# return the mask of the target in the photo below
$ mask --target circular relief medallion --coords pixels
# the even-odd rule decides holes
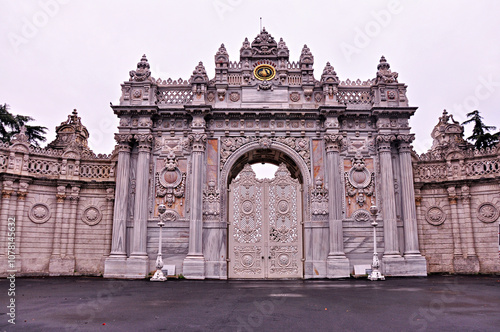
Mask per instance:
[[[271,80],[275,77],[276,71],[274,67],[270,65],[266,64],[262,64],[257,66],[254,70],[254,76],[259,80],[263,81],[267,81]]]
[[[441,208],[437,206],[433,206],[428,209],[425,216],[426,217],[426,221],[430,224],[436,226],[443,224],[446,219],[446,215],[442,209]]]
[[[282,214],[286,214],[289,210],[289,204],[286,200],[282,200],[278,202],[278,211]]]
[[[101,221],[102,217],[102,215],[98,208],[94,206],[88,206],[83,212],[82,217],[82,221],[91,226],[96,225]]]
[[[42,203],[38,203],[34,205],[33,205],[29,213],[29,217],[31,221],[35,223],[40,224],[44,223],[48,221],[50,217],[50,212],[49,208],[46,204]]]
[[[499,216],[499,211],[496,207],[496,206],[491,203],[483,203],[478,207],[477,214],[478,219],[482,221],[482,222],[489,223],[493,222],[497,220]]]
[[[248,215],[252,213],[254,208],[253,206],[253,202],[249,200],[245,200],[242,204],[241,207],[242,212]]]
[[[349,173],[348,177],[349,181],[355,188],[360,189],[366,188],[370,183],[371,181],[371,174],[369,170],[365,167],[361,170],[357,170],[353,168],[349,171]]]
[[[290,257],[286,254],[280,254],[278,257],[278,264],[281,266],[288,266],[290,263]]]
[[[229,97],[232,102],[237,102],[240,98],[240,94],[237,92],[231,92]]]
[[[254,259],[252,255],[248,254],[244,254],[241,258],[241,264],[246,267],[249,267],[253,265],[254,261]]]
[[[168,170],[165,168],[163,169],[159,178],[160,183],[166,188],[174,188],[176,187],[181,183],[182,179],[182,174],[178,168],[176,166],[175,170]]]
[[[300,99],[300,94],[297,92],[294,92],[290,93],[290,100],[293,102],[298,102]]]

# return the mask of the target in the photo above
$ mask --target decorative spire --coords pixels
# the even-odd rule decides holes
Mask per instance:
[[[288,60],[289,54],[289,50],[282,38],[280,38],[280,41],[279,41],[277,46],[278,50],[278,57],[283,58],[287,58]]]
[[[337,83],[340,81],[339,80],[333,66],[332,67],[329,61],[326,65],[321,76],[321,82],[324,83]]]
[[[217,52],[215,56],[215,63],[228,63],[229,61],[229,56],[224,44],[221,44],[221,45]]]
[[[390,64],[386,61],[386,59],[383,55],[380,60],[380,62],[377,67],[376,84],[381,83],[398,83],[398,73],[396,72],[391,72],[390,68]]]
[[[145,54],[144,54],[141,59],[139,63],[138,61],[137,68],[135,71],[133,70],[129,72],[130,77],[130,81],[136,81],[141,82],[150,79],[151,74],[150,70],[150,66],[147,59]]]
[[[305,44],[301,52],[300,61],[298,62],[308,64],[313,64],[314,62],[314,58],[310,50],[307,46]]]
[[[207,75],[206,70],[202,62],[200,61],[198,65],[196,66],[192,76],[191,77],[190,82],[193,83],[199,83],[197,84],[204,83],[208,83],[209,79]]]

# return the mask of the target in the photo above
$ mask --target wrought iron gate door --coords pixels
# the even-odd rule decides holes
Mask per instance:
[[[300,184],[297,179],[293,179],[285,165],[281,164],[275,174],[274,179],[266,179],[260,180],[256,178],[251,166],[247,164],[230,186],[229,199],[229,218],[228,247],[229,255],[228,278],[255,278],[259,279],[274,278],[302,278],[303,274],[302,249],[302,212],[300,188]]]

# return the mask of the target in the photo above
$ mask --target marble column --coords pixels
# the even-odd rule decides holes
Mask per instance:
[[[462,255],[462,249],[460,233],[460,227],[458,219],[457,201],[458,199],[455,186],[451,186],[447,188],[449,205],[450,205],[451,215],[452,234],[453,238],[453,253],[455,257]]]
[[[399,151],[399,156],[401,176],[401,192],[402,212],[404,231],[404,238],[405,244],[404,255],[420,255],[418,240],[415,199],[415,194],[413,178],[413,171],[411,157],[411,148],[410,144],[413,139],[413,135],[397,135],[400,141],[398,149]]]
[[[382,203],[382,212],[384,232],[384,257],[401,257],[398,248],[397,223],[396,210],[393,169],[391,151],[391,143],[397,138],[393,135],[378,135],[377,138],[379,159],[381,194],[380,199]]]
[[[203,248],[202,238],[203,232],[203,221],[202,217],[203,209],[203,178],[205,154],[207,135],[203,133],[193,133],[188,136],[192,148],[191,163],[190,186],[190,221],[189,244],[188,254],[183,263],[183,273],[187,278],[196,279],[205,279]]]
[[[139,134],[134,137],[138,143],[138,154],[136,176],[136,187],[134,207],[133,234],[132,243],[131,258],[136,258],[147,259],[147,230],[148,208],[148,189],[149,171],[150,155],[152,147],[153,136],[149,134]]]
[[[342,201],[343,203],[342,187],[339,150],[343,142],[343,135],[333,134],[324,136],[326,151],[326,167],[325,171],[327,175],[329,200],[328,201],[329,223],[329,242],[330,248],[327,260],[327,277],[332,278],[337,278],[348,277],[350,274],[349,261],[345,255],[343,244],[343,230]]]
[[[116,181],[115,200],[113,218],[113,223],[112,240],[110,257],[119,258],[126,258],[126,223],[128,206],[129,190],[130,164],[130,150],[131,152],[130,142],[132,138],[132,135],[122,135],[116,134],[115,139],[117,140],[119,149],[117,166],[116,167]]]

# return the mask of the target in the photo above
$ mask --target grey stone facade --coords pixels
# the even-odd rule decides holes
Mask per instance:
[[[227,279],[233,266],[250,266],[257,257],[247,252],[239,265],[229,259],[238,244],[230,240],[236,220],[234,213],[246,213],[246,204],[228,205],[235,196],[228,189],[245,165],[262,162],[284,165],[292,178],[300,184],[300,198],[293,206],[300,217],[299,235],[302,270],[297,274],[304,278],[342,278],[352,274],[354,265],[371,264],[373,241],[369,210],[371,204],[379,207],[377,239],[384,274],[390,276],[423,276],[430,272],[499,272],[498,243],[498,151],[475,152],[465,145],[451,147],[446,129],[435,129],[436,143],[428,154],[417,156],[410,147],[414,137],[407,122],[417,109],[408,104],[406,88],[383,56],[379,61],[375,78],[364,82],[339,79],[333,67],[328,62],[317,80],[314,75],[314,56],[305,45],[297,62],[290,61],[288,48],[283,40],[277,41],[264,29],[251,43],[245,38],[237,62],[231,62],[223,44],[215,55],[215,76],[210,80],[202,63],[198,64],[189,80],[153,79],[147,59],[144,55],[122,87],[120,103],[111,107],[120,120],[116,138],[117,146],[111,156],[96,156],[85,146],[88,134],[74,113],[66,123],[73,126],[73,136],[64,139],[62,127],[58,127],[58,137],[49,149],[34,149],[21,141],[0,147],[0,174],[3,185],[1,220],[2,247],[6,244],[6,220],[15,210],[20,221],[20,274],[91,274],[117,278],[142,278],[154,271],[159,232],[158,204],[166,204],[162,254],[165,264],[176,266],[177,273],[193,279]],[[262,265],[288,264],[285,255],[278,260],[262,255]],[[444,114],[437,128],[445,128],[449,117]],[[84,170],[96,176],[82,176]]]

